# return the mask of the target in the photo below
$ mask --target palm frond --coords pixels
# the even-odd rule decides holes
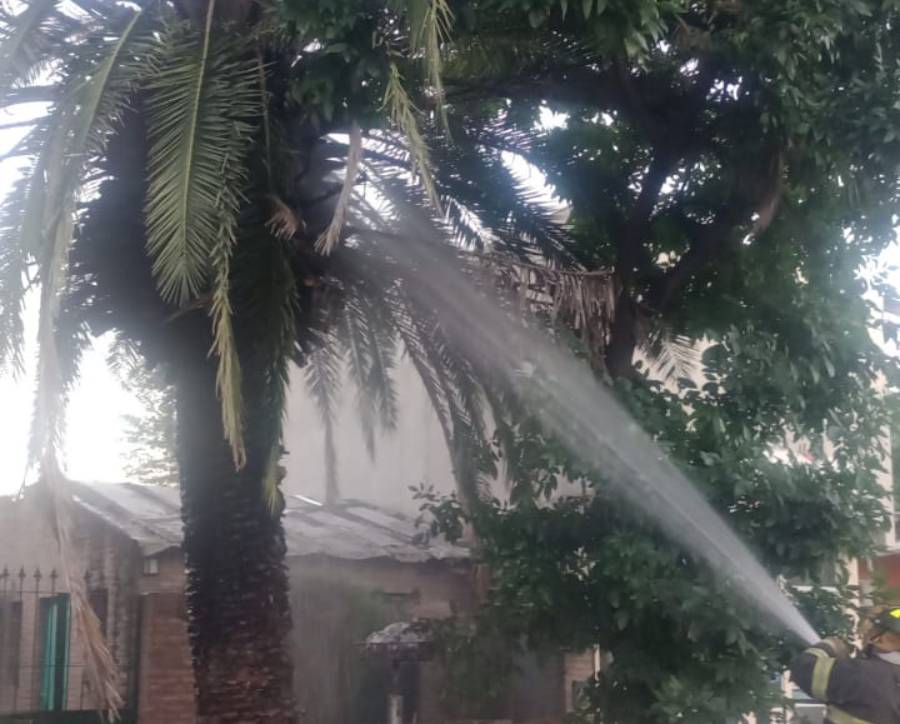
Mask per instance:
[[[266,224],[267,229],[277,238],[281,240],[287,240],[293,238],[303,227],[303,223],[291,207],[284,202],[281,198],[276,195],[272,194],[269,197],[272,207],[271,215]]]
[[[33,77],[52,55],[42,52],[47,45],[42,38],[42,34],[53,22],[56,16],[56,7],[59,0],[31,0],[21,12],[8,18],[4,25],[6,31],[0,41],[0,87],[6,89],[22,81],[26,82]]]
[[[99,41],[97,45],[91,45],[86,57],[73,60],[74,71],[65,81],[62,98],[51,118],[54,124],[52,144],[62,149],[62,163],[45,162],[42,167],[46,183],[44,199],[37,195],[33,203],[43,205],[43,227],[40,231],[48,241],[56,239],[68,249],[74,227],[74,211],[82,191],[84,172],[94,158],[102,153],[111,134],[120,122],[138,82],[147,75],[147,63],[152,61],[152,53],[145,38],[136,31],[142,16],[140,10],[131,15],[121,32],[111,41]],[[27,213],[38,214],[36,207]]]
[[[398,396],[393,377],[396,352],[396,337],[392,328],[380,327],[371,322],[366,329],[371,357],[367,385],[368,389],[372,390],[379,414],[381,426],[388,430],[395,430],[399,416],[398,407]]]
[[[319,346],[307,357],[304,373],[307,390],[315,402],[325,434],[326,502],[333,503],[338,498],[337,461],[334,440],[334,424],[341,384],[341,358],[338,341],[332,334],[320,341]]]
[[[254,117],[259,108],[258,71],[255,64],[240,60],[234,43],[216,37],[212,23],[215,0],[209,4],[205,29],[200,35],[184,24],[169,27],[162,41],[161,64],[148,84],[146,107],[149,142],[148,161],[148,188],[146,205],[148,246],[162,296],[180,306],[195,298],[210,279],[212,248],[221,234],[233,235],[240,198],[236,189],[246,174],[243,164],[254,132],[246,119]]]
[[[432,144],[436,185],[442,197],[453,199],[456,207],[447,219],[455,225],[460,240],[475,248],[482,248],[486,238],[497,248],[529,259],[538,255],[554,263],[567,264],[571,261],[567,249],[571,244],[570,230],[561,220],[560,209],[548,206],[542,190],[515,175],[503,155],[506,146],[514,146],[519,153],[536,139],[498,122],[490,128],[481,128],[477,133],[461,128],[455,131],[452,146],[435,137]],[[471,227],[472,220],[477,220],[478,228],[473,231]]]
[[[273,142],[271,125],[272,121],[269,111],[270,94],[268,87],[267,70],[261,49],[258,44],[255,49],[255,61],[258,77],[258,83],[259,101],[262,118],[262,130],[265,168],[271,185],[273,169]]]
[[[421,51],[424,55],[427,77],[430,84],[443,129],[448,131],[449,125],[446,112],[442,65],[442,47],[449,36],[453,21],[453,14],[446,0],[409,0],[408,5],[411,28],[410,38],[413,51]]]
[[[92,157],[102,150],[110,130],[118,120],[136,80],[135,65],[123,57],[139,17],[138,12],[114,42],[88,42],[81,46],[61,80],[59,97],[48,122],[38,124],[27,141],[41,139],[44,148],[34,168],[19,187],[24,217],[4,230],[17,234],[18,240],[3,246],[17,254],[20,265],[24,254],[36,260],[41,285],[38,376],[30,449],[31,465],[40,464],[42,478],[50,495],[63,572],[69,586],[75,625],[85,643],[86,672],[98,699],[98,706],[114,717],[123,703],[118,693],[116,666],[85,593],[81,575],[74,574],[69,514],[71,500],[57,462],[57,451],[61,444],[66,389],[76,370],[64,368],[62,350],[71,343],[69,368],[74,367],[83,344],[83,332],[77,324],[67,336],[60,332],[61,297],[65,281],[83,173]],[[16,51],[8,46],[4,54],[5,74],[35,72],[38,64],[16,59]],[[35,12],[46,3],[34,3],[27,12]],[[11,305],[21,304],[20,298]]]
[[[639,328],[639,348],[646,355],[651,374],[667,381],[678,379],[693,379],[702,371],[701,353],[695,341],[688,337],[674,333],[662,321],[650,318],[642,318]]]
[[[231,258],[234,236],[229,237],[224,231],[212,252],[212,264],[214,269],[213,292],[210,311],[213,327],[213,350],[218,358],[216,384],[221,403],[222,424],[225,436],[231,447],[235,468],[242,468],[246,461],[243,425],[243,402],[241,370],[232,322],[232,307],[230,299],[230,282]]]
[[[60,557],[60,566],[69,596],[74,627],[79,634],[85,650],[85,671],[96,700],[95,705],[108,716],[111,721],[116,721],[124,703],[120,694],[118,668],[106,640],[98,617],[88,599],[83,574],[75,564],[73,553],[76,549],[72,534],[75,508],[69,481],[64,477],[57,464],[55,456],[51,455],[43,462],[42,478],[48,493],[49,514]]]
[[[29,461],[32,466],[51,464],[55,465],[55,455],[61,444],[63,430],[64,388],[56,331],[61,303],[61,294],[65,284],[67,262],[74,224],[75,196],[63,196],[56,193],[57,206],[45,205],[44,210],[48,217],[38,221],[44,229],[52,227],[52,233],[38,236],[37,241],[42,246],[35,250],[39,265],[41,288],[38,330],[38,358],[37,383],[31,432]],[[65,169],[65,123],[60,123],[49,138],[40,162],[47,169]],[[33,184],[46,183],[47,187],[59,188],[60,184],[54,184],[33,178]]]
[[[418,124],[416,108],[404,87],[402,77],[396,64],[391,63],[382,107],[386,108],[393,122],[404,136],[407,142],[412,161],[413,173],[420,181],[431,206],[440,214],[441,204],[433,179],[429,150]]]
[[[478,441],[483,439],[483,417],[480,409],[473,409],[468,406],[475,400],[456,385],[460,379],[458,372],[448,368],[448,353],[449,348],[437,323],[422,316],[423,311],[418,305],[410,308],[414,329],[421,342],[421,349],[436,380],[446,407],[449,424],[445,434],[452,463],[454,477],[462,498],[471,506],[481,498],[482,492],[475,465],[474,448]]]
[[[325,480],[326,498],[330,504],[337,498],[337,457],[334,446],[334,419],[337,412],[338,396],[341,383],[341,357],[338,351],[339,346],[334,336],[329,336],[308,356],[304,373],[306,381],[306,387],[315,402],[319,412],[319,417],[325,430]]]
[[[168,29],[162,43],[165,49],[154,77],[149,81],[146,105],[149,131],[147,214],[147,243],[162,298],[180,306],[197,297],[206,284],[213,284],[213,349],[219,360],[217,383],[222,406],[222,423],[237,466],[244,462],[240,368],[230,318],[230,267],[241,200],[240,190],[247,173],[245,163],[255,129],[247,120],[258,116],[260,104],[258,64],[245,60],[233,39],[216,38],[213,23],[215,0],[210,1],[202,35],[181,24]]]
[[[365,317],[356,300],[351,298],[345,301],[339,331],[340,339],[346,351],[347,372],[356,389],[356,403],[360,424],[366,447],[371,458],[375,456],[375,431],[377,404],[373,390],[369,386],[369,374],[372,354],[367,333]]]
[[[17,374],[23,371],[24,324],[23,320],[25,297],[27,289],[26,281],[28,270],[28,254],[20,235],[24,209],[27,201],[28,176],[16,181],[0,208],[0,371],[9,365]]]
[[[332,220],[328,227],[317,239],[315,246],[317,252],[325,256],[330,255],[339,242],[349,209],[357,176],[363,153],[362,134],[358,124],[353,123],[350,130],[348,151],[344,182],[334,211]]]
[[[481,498],[482,491],[477,469],[475,448],[479,441],[483,442],[483,417],[478,394],[470,394],[478,386],[474,377],[465,378],[465,360],[452,360],[453,353],[432,310],[426,307],[400,286],[387,294],[393,319],[405,352],[416,370],[438,419],[453,466],[453,473],[459,493],[469,506]]]
[[[31,439],[31,461],[36,464],[57,448],[61,440],[63,399],[65,383],[57,342],[57,331],[61,301],[75,223],[76,207],[81,193],[82,175],[89,159],[104,148],[109,133],[118,121],[142,72],[141,67],[125,49],[136,50],[131,44],[140,14],[135,13],[119,37],[108,45],[92,46],[89,51],[91,58],[101,57],[100,61],[93,64],[83,57],[77,59],[72,73],[64,79],[62,99],[52,112],[41,157],[29,179],[29,193],[22,228],[22,242],[38,261],[41,290],[38,379],[34,423]]]

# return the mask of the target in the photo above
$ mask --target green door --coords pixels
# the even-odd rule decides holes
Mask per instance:
[[[40,677],[40,709],[44,711],[62,711],[66,706],[69,648],[69,603],[68,596],[64,594],[41,599],[40,606],[42,641]]]

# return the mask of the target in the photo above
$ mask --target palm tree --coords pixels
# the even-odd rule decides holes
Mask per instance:
[[[411,0],[406,7],[369,2],[341,15],[331,4],[197,0],[120,4],[101,0],[32,0],[0,17],[0,106],[38,101],[47,105],[12,154],[27,160],[27,169],[4,204],[0,231],[0,365],[21,366],[24,296],[33,283],[41,288],[38,388],[31,453],[50,492],[61,548],[68,548],[64,478],[57,463],[62,406],[88,337],[113,331],[122,346],[163,370],[175,391],[189,622],[200,721],[290,721],[293,717],[290,661],[284,644],[291,624],[278,487],[285,389],[292,363],[303,364],[329,430],[338,364],[346,358],[359,391],[360,417],[367,429],[379,419],[389,426],[397,413],[390,372],[398,344],[410,355],[439,414],[466,496],[478,497],[478,449],[485,437],[477,363],[453,349],[409,268],[395,263],[379,241],[422,242],[398,231],[398,222],[413,211],[426,219],[436,239],[478,236],[496,222],[490,235],[526,256],[557,244],[564,232],[503,167],[482,165],[507,195],[492,205],[476,187],[458,188],[458,173],[434,179],[428,144],[451,155],[441,104],[440,52],[452,17],[444,0]],[[116,708],[110,657],[73,576],[73,606],[92,650],[91,669],[104,708]],[[482,263],[452,249],[446,263]],[[412,97],[431,104],[430,122]]]

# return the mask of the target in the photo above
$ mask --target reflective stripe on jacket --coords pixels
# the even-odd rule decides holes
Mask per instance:
[[[826,720],[832,724],[900,724],[900,667],[876,657],[839,658],[825,641],[801,653],[791,666],[791,677],[794,683],[813,698],[827,704]]]

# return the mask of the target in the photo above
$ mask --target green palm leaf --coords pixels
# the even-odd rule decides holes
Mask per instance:
[[[393,122],[405,137],[412,161],[412,170],[418,176],[430,204],[436,211],[440,212],[441,204],[433,179],[429,150],[419,126],[417,118],[418,110],[404,87],[402,75],[396,64],[391,63],[383,102],[383,106],[388,112]]]
[[[399,415],[398,408],[398,397],[393,377],[397,348],[395,330],[385,326],[369,323],[366,332],[369,342],[370,358],[370,368],[366,387],[372,390],[379,414],[381,425],[388,431],[396,428]]]
[[[348,373],[357,390],[356,402],[359,419],[367,450],[370,456],[375,455],[375,430],[377,403],[374,391],[369,385],[369,377],[372,361],[372,355],[365,314],[362,310],[357,299],[351,298],[345,301],[341,323],[339,330],[341,341],[345,347]]]
[[[27,80],[36,73],[38,68],[44,64],[49,54],[42,52],[46,48],[41,35],[53,21],[58,0],[32,0],[22,12],[9,19],[3,26],[8,29],[0,42],[0,87],[6,89],[23,80]]]
[[[426,74],[434,96],[443,128],[446,130],[449,126],[444,101],[445,95],[442,77],[442,46],[449,36],[453,20],[453,14],[446,0],[408,0],[408,11],[411,29],[410,38],[413,51],[423,53],[424,57]]]
[[[56,341],[61,292],[65,284],[68,255],[74,231],[76,206],[81,194],[82,178],[91,158],[102,152],[109,134],[120,119],[144,70],[134,59],[139,48],[133,45],[140,13],[135,13],[113,42],[88,43],[69,75],[63,81],[61,99],[51,113],[48,136],[41,156],[29,181],[30,188],[22,228],[21,246],[38,259],[41,285],[41,305],[39,321],[39,344],[38,385],[31,445],[32,461],[36,463],[58,447],[62,432],[63,382]]]
[[[333,334],[322,339],[320,345],[308,356],[304,370],[306,386],[317,407],[324,430],[326,481],[325,499],[329,504],[338,500],[337,460],[334,438],[334,425],[341,383],[341,357],[338,351],[340,346]]]
[[[27,203],[29,178],[27,176],[18,180],[0,208],[0,371],[8,365],[20,373],[23,369],[22,351],[24,344],[23,316],[29,257],[20,237],[24,210]]]
[[[217,383],[222,403],[223,426],[238,466],[244,462],[240,365],[235,345],[229,297],[230,268],[241,198],[240,190],[247,176],[245,161],[256,131],[249,120],[261,115],[258,63],[233,36],[217,38],[213,24],[215,0],[209,3],[205,30],[199,35],[186,25],[169,27],[162,42],[165,47],[159,67],[149,85],[147,108],[149,144],[148,162],[149,180],[146,204],[147,242],[159,290],[165,300],[182,306],[198,296],[210,283],[213,287],[211,311],[214,335],[213,349],[219,358]]]

